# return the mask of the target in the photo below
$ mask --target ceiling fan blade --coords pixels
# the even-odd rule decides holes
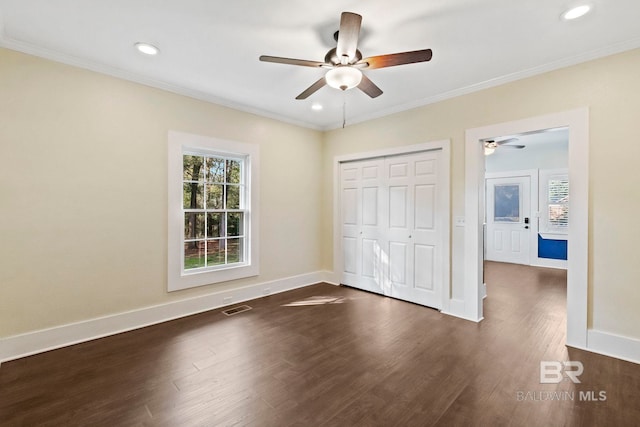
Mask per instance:
[[[499,146],[505,144],[506,144],[520,140],[517,138],[509,138],[504,140],[499,141],[495,141],[495,143]]]
[[[375,98],[381,95],[384,92],[367,77],[363,73],[361,83],[357,87],[361,90],[366,94],[372,98]]]
[[[317,81],[296,97],[297,100],[302,100],[307,98],[318,90],[320,89],[326,85],[326,81],[324,77],[322,77]]]
[[[279,63],[283,64],[303,66],[312,67],[318,68],[327,65],[323,62],[305,60],[288,58],[263,55],[259,57],[259,60],[264,62]]]
[[[357,14],[349,12],[342,12],[341,19],[337,42],[336,53],[339,58],[348,57],[347,63],[348,63],[355,59],[360,30],[362,17]],[[347,65],[344,62],[343,65]]]
[[[359,63],[367,63],[369,69],[375,69],[407,64],[430,61],[432,57],[432,49],[421,50],[375,56],[362,59]]]
[[[506,148],[521,149],[525,148],[525,145],[502,145],[501,148]]]

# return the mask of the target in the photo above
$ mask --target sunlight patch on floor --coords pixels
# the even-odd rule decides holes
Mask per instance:
[[[340,304],[344,303],[346,299],[343,297],[321,296],[313,296],[304,299],[292,302],[287,304],[283,304],[283,306],[304,306],[317,305],[336,304]]]

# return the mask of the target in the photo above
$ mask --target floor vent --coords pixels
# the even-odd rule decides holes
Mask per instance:
[[[253,308],[247,305],[240,305],[242,306],[238,306],[224,310],[221,312],[225,314],[225,315],[230,316],[243,312],[247,311],[252,309]]]

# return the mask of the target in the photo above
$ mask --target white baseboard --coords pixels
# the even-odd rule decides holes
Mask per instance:
[[[586,350],[600,354],[639,364],[640,364],[640,340],[613,334],[597,330],[591,329],[587,331],[587,346]]]
[[[331,284],[336,286],[340,286],[341,282],[341,275],[337,274],[332,271],[324,271],[322,272],[323,276],[323,282]]]
[[[237,303],[322,282],[331,277],[331,272],[320,271],[307,274],[280,279],[230,290],[220,291],[205,295],[125,312],[54,327],[0,339],[0,363],[39,353],[156,324]]]
[[[449,304],[449,308],[446,310],[442,310],[441,313],[451,316],[478,323],[484,319],[482,318],[477,319],[467,316],[465,308],[465,304],[464,300],[454,299],[450,299]]]

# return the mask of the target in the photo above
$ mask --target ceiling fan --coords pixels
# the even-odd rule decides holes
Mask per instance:
[[[367,76],[362,73],[361,69],[375,69],[407,64],[430,61],[432,57],[432,49],[427,49],[368,57],[363,59],[361,52],[357,48],[362,18],[359,14],[348,12],[342,12],[339,31],[334,34],[337,44],[336,48],[329,50],[322,62],[262,55],[259,61],[319,68],[325,68],[329,70],[324,76],[298,95],[296,99],[302,100],[307,98],[318,90],[326,85],[345,91],[352,88],[357,87],[373,99],[377,97],[384,92],[370,80]]]
[[[502,148],[521,149],[525,148],[525,145],[507,145],[513,142],[520,140],[517,138],[510,138],[498,141],[494,140],[484,140],[484,155],[492,155],[497,148]]]

